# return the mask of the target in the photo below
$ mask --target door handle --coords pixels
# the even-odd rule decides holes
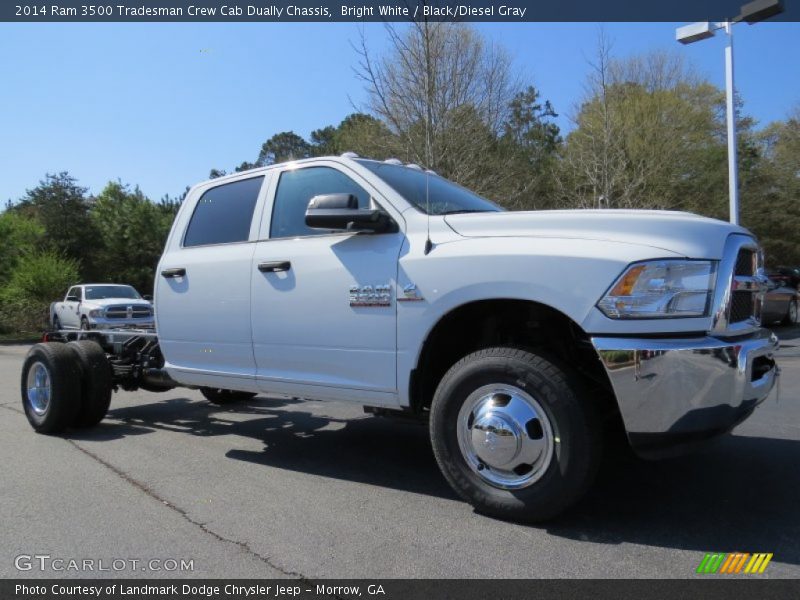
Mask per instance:
[[[291,267],[290,261],[269,261],[267,262],[262,262],[258,264],[258,270],[262,272],[283,272],[288,271]]]
[[[166,269],[161,272],[161,275],[166,278],[172,278],[181,277],[185,276],[186,272],[186,268],[173,268],[169,269]]]

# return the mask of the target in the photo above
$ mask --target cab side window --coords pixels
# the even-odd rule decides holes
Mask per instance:
[[[186,231],[183,243],[184,247],[241,242],[248,240],[254,210],[264,176],[241,180],[214,187],[204,192],[198,201]]]
[[[285,171],[281,174],[274,200],[270,230],[270,238],[280,238],[319,235],[325,235],[325,231],[307,227],[305,223],[305,212],[309,201],[312,197],[322,194],[347,193],[357,196],[359,208],[368,208],[370,204],[370,194],[344,173],[329,167],[309,167]]]
[[[81,296],[82,296],[80,287],[73,287],[68,290],[67,295],[69,297],[73,297],[71,296],[77,297],[78,301],[82,300]]]

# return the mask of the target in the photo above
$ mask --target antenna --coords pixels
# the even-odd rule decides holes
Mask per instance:
[[[426,151],[426,197],[427,235],[424,250],[425,255],[429,254],[433,246],[430,235],[431,208],[430,203],[429,185],[430,173],[428,172],[432,167],[432,152],[430,134],[430,127],[432,104],[432,96],[430,80],[431,70],[430,43],[429,38],[428,21],[427,16],[424,19],[423,39],[426,65],[425,75],[426,93],[425,134],[426,139],[425,143]]]

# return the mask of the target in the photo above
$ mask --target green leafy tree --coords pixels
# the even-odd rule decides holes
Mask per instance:
[[[26,196],[16,205],[15,210],[36,218],[45,229],[48,247],[80,263],[82,275],[89,277],[95,273],[91,249],[96,235],[92,220],[89,215],[90,205],[86,188],[78,185],[77,180],[66,172],[55,174],[47,174],[37,187],[27,191]]]
[[[312,131],[310,138],[311,142],[311,154],[314,156],[329,156],[341,154],[344,150],[341,149],[337,141],[338,128],[330,125],[323,128]]]
[[[240,165],[235,168],[235,172],[240,172],[245,171],[256,168],[259,166],[255,163],[251,163],[247,161],[243,161]]]
[[[274,135],[263,144],[256,162],[253,166],[265,166],[286,161],[307,158],[311,155],[311,148],[309,143],[300,136],[291,131],[286,131]]]
[[[96,198],[90,215],[99,234],[96,250],[98,264],[103,275],[103,280],[131,284],[144,294],[152,293],[154,273],[172,223],[174,213],[170,205],[157,205],[147,199],[137,187],[132,188],[119,182],[110,182]]]
[[[19,258],[11,271],[9,279],[0,292],[0,330],[29,333],[39,331],[47,326],[49,304],[57,298],[62,297],[67,288],[78,280],[79,276],[78,264],[75,260],[66,258],[51,250],[42,250],[24,254]]]
[[[190,188],[187,186],[184,191],[176,197],[173,197],[168,194],[164,195],[158,202],[156,205],[160,212],[161,212],[169,218],[173,220],[188,193]]]
[[[543,158],[549,158],[555,152],[561,140],[559,127],[550,119],[558,117],[549,100],[541,102],[539,90],[530,86],[513,97],[509,105],[509,115],[503,126],[504,136],[529,152],[531,160],[535,162]]]
[[[756,234],[764,248],[768,266],[775,267],[781,265],[800,265],[800,247],[797,243],[797,232],[800,227],[800,105],[797,105],[786,120],[773,123],[755,136],[759,147],[756,153],[757,163],[752,174],[743,179],[741,194],[742,223]]]
[[[403,149],[400,141],[380,119],[364,113],[353,113],[344,118],[335,131],[335,154],[351,151],[363,156],[380,160],[392,157],[403,156]]]
[[[20,258],[42,247],[45,237],[45,229],[36,219],[13,210],[7,210],[0,214],[0,287],[6,284],[14,267]]]
[[[539,90],[530,86],[513,97],[509,106],[509,114],[504,124],[498,154],[510,175],[499,196],[507,207],[528,209],[553,207],[555,190],[555,174],[557,166],[557,154],[562,142],[559,126],[552,120],[558,116],[549,101],[541,101]]]
[[[62,296],[69,286],[74,284],[79,276],[77,262],[72,259],[66,258],[52,251],[45,250],[23,255],[18,261],[13,270],[4,291],[4,297],[8,299],[21,299],[45,302],[50,302]]]

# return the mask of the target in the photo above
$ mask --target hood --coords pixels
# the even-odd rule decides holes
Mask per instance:
[[[595,240],[634,244],[675,253],[686,257],[716,259],[721,258],[726,238],[733,233],[752,235],[746,229],[729,223],[684,212],[645,210],[598,210],[584,209],[579,210],[473,213],[447,215],[444,220],[458,234],[467,237],[526,237]]]
[[[118,298],[107,298],[103,299],[84,300],[84,304],[88,304],[102,308],[114,305],[137,306],[142,306],[151,307],[151,303],[149,301],[142,299]]]

